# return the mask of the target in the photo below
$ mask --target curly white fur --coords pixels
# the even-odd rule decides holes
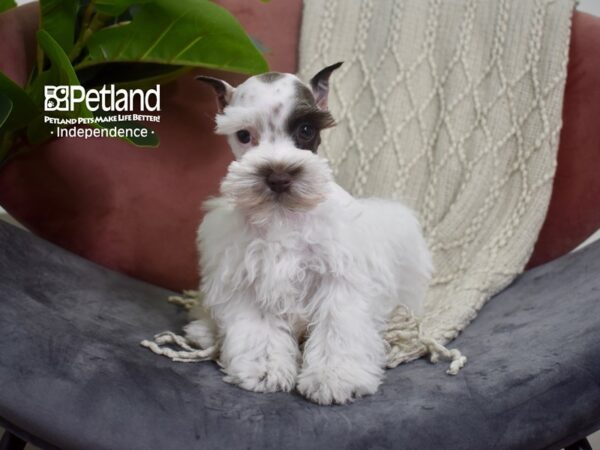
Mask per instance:
[[[279,119],[272,117],[270,130],[259,122],[252,123],[248,111],[253,105],[235,104],[236,96],[257,92],[257,83],[263,83],[259,117],[265,118],[275,106],[293,104],[295,76],[286,75],[276,82],[266,83],[252,79],[236,89],[218,123],[227,125],[228,134],[236,130],[235,115],[244,116],[243,127],[251,127],[257,139],[243,149],[232,134],[228,137],[238,159],[232,163],[221,185],[221,197],[205,202],[207,211],[198,233],[198,247],[201,259],[203,305],[196,312],[197,319],[186,328],[187,337],[203,346],[220,342],[220,361],[226,374],[225,380],[252,391],[268,392],[295,388],[309,399],[320,404],[345,403],[358,396],[374,393],[382,381],[386,359],[386,349],[382,334],[391,311],[401,303],[419,315],[432,268],[431,259],[417,220],[411,211],[400,203],[376,199],[355,199],[334,182],[327,161],[313,152],[296,148],[285,127],[286,108]],[[276,194],[265,184],[265,172],[278,171],[293,174],[290,190]],[[278,94],[269,99],[267,93],[277,89]],[[229,107],[234,113],[232,117],[227,116]]]

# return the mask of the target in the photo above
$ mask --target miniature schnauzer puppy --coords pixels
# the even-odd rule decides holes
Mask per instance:
[[[206,214],[198,232],[198,247],[200,255],[202,304],[195,312],[195,320],[185,328],[187,338],[203,347],[219,342],[221,364],[226,375],[225,380],[252,391],[265,392],[297,390],[308,399],[320,404],[344,404],[356,397],[376,392],[383,379],[387,348],[382,335],[391,312],[397,305],[404,305],[418,316],[432,271],[431,258],[417,220],[411,211],[401,203],[379,199],[355,199],[334,182],[328,162],[317,153],[321,131],[333,126],[334,120],[327,107],[329,76],[341,63],[324,68],[307,85],[290,73],[268,73],[252,77],[235,88],[220,79],[198,77],[214,87],[218,102],[216,133],[226,135],[235,158],[221,184],[221,196],[205,202]]]

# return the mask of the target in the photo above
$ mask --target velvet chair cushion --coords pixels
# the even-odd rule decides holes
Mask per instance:
[[[530,271],[486,305],[477,318],[452,344],[466,353],[470,360],[455,378],[446,374],[447,361],[432,366],[424,358],[388,371],[379,392],[347,406],[323,407],[310,403],[295,393],[254,394],[222,381],[222,374],[215,363],[175,363],[138,345],[158,331],[179,329],[186,321],[186,313],[164,300],[170,292],[101,267],[0,221],[0,365],[0,424],[46,448],[98,450],[103,449],[147,450],[152,449],[356,449],[483,450],[559,449],[600,428],[600,317],[598,313],[600,258],[600,243]]]
[[[153,283],[176,290],[195,287],[198,281],[195,244],[195,231],[202,217],[201,202],[218,191],[218,183],[232,157],[223,138],[212,133],[215,104],[211,89],[194,81],[190,75],[164,87],[162,121],[156,126],[162,145],[157,149],[139,149],[117,140],[103,139],[63,139],[52,141],[7,165],[0,173],[0,204],[33,232],[95,262]],[[600,210],[597,206],[600,190],[600,128],[596,123],[600,113],[600,19],[577,13],[574,22],[557,176],[548,217],[532,259],[532,264],[539,264],[569,251],[600,225]],[[251,35],[256,37],[269,49],[268,58],[273,70],[295,72],[301,13],[301,0],[250,4],[243,0],[223,0],[222,4],[235,14]],[[0,47],[0,68],[17,82],[24,83],[33,57],[36,5],[27,5],[0,16],[0,41],[9,44]],[[216,74],[235,84],[244,78],[238,75]]]

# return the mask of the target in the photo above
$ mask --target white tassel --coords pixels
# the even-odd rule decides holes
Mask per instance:
[[[169,296],[168,298],[168,302],[182,307],[186,310],[189,311],[198,304],[199,295],[200,295],[199,291],[193,290],[184,290],[181,296],[177,295]]]
[[[423,350],[430,355],[430,361],[435,364],[442,357],[450,361],[450,365],[446,373],[450,375],[456,375],[467,362],[467,358],[457,349],[448,349],[433,338],[426,336],[422,330],[421,321],[407,308],[403,306],[397,308],[390,322],[390,324],[384,336],[388,347],[388,368],[393,368],[404,362],[408,362],[418,358],[423,355]],[[413,344],[419,342],[422,346]]]
[[[218,353],[218,349],[216,345],[203,349],[194,348],[188,340],[184,337],[168,331],[155,335],[153,340],[144,340],[139,344],[149,349],[156,354],[164,356],[169,358],[173,361],[180,362],[197,362],[215,359]],[[174,350],[166,345],[176,345],[184,350]]]
[[[466,365],[467,359],[458,349],[449,349],[434,339],[423,334],[420,321],[415,318],[409,310],[405,309],[404,313],[394,318],[402,323],[394,327],[390,327],[386,334],[386,341],[396,342],[409,341],[416,338],[425,348],[430,357],[431,363],[437,363],[441,356],[451,362],[446,372],[449,375],[456,375]],[[156,354],[164,356],[178,362],[197,362],[217,359],[219,351],[218,343],[205,349],[198,348],[186,338],[169,331],[155,335],[153,340],[143,340],[140,344]],[[396,367],[400,361],[408,361],[417,358],[421,355],[421,350],[417,349],[407,352],[396,344],[388,347],[388,367]],[[198,304],[199,292],[189,290],[183,292],[183,296],[170,296],[168,301],[189,310]],[[173,350],[168,345],[179,346],[182,350]],[[413,328],[416,324],[416,334]]]
[[[436,364],[441,356],[450,361],[450,365],[446,372],[449,375],[457,375],[461,368],[463,368],[467,361],[467,358],[457,349],[449,349],[438,342],[434,338],[427,337],[422,334],[420,324],[419,325],[419,341],[426,347],[426,351],[430,353],[430,361]]]

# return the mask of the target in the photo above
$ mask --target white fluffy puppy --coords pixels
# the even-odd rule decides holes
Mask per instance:
[[[327,108],[328,79],[339,63],[321,70],[307,86],[292,74],[268,73],[250,78],[236,88],[219,79],[198,77],[213,86],[218,98],[217,133],[226,135],[235,157],[221,185],[221,197],[205,202],[207,212],[199,229],[198,237],[202,282],[203,306],[196,311],[196,320],[186,327],[187,337],[206,348],[217,338],[220,345],[220,359],[227,381],[252,391],[269,392],[296,388],[309,399],[320,404],[345,403],[358,396],[374,393],[382,381],[386,359],[386,348],[382,334],[391,311],[401,303],[419,315],[432,268],[430,256],[418,222],[412,212],[400,203],[375,199],[355,199],[334,182],[328,162],[317,154],[321,131],[335,123]]]

